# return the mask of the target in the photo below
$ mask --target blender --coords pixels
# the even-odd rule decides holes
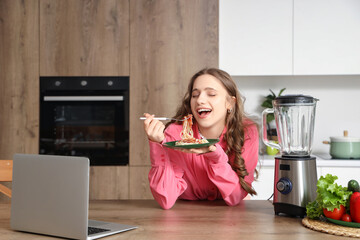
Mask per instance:
[[[275,214],[278,215],[281,213],[292,216],[304,217],[306,214],[306,204],[315,200],[316,196],[317,173],[316,162],[316,158],[310,155],[312,148],[314,129],[316,104],[319,99],[304,95],[282,95],[273,100],[273,108],[264,110],[262,114],[263,120],[263,124],[262,139],[265,145],[279,149],[281,156],[275,158],[274,191],[274,195],[273,202]],[[278,143],[267,140],[267,131],[266,118],[269,113],[274,113],[275,118]]]

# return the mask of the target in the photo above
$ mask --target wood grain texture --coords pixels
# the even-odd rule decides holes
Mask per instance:
[[[12,159],[14,153],[38,153],[39,117],[39,35],[38,0],[20,1],[22,0],[1,0],[0,3],[0,134],[0,159]]]
[[[11,186],[12,177],[13,161],[11,160],[0,160],[0,197],[5,200],[0,200],[0,202],[9,202],[12,195]],[[7,198],[5,197],[4,196],[4,195],[8,197]]]
[[[218,67],[218,0],[175,1],[161,0],[154,1],[146,0],[139,0],[130,2],[130,52],[131,56],[130,61],[130,150],[131,166],[150,166],[148,142],[143,129],[143,122],[138,119],[145,111],[159,116],[173,116],[186,90],[189,80],[194,73],[205,67]]]
[[[14,153],[37,153],[38,149],[39,115],[39,54],[39,42],[38,31],[39,27],[38,8],[38,0],[30,0],[26,1],[16,0],[0,0],[0,159],[12,159]],[[9,198],[0,193],[0,202],[10,202]],[[4,185],[11,188],[11,183],[7,181]]]
[[[40,0],[40,72],[41,76],[129,76],[129,0],[95,0],[91,1],[85,0],[63,0],[59,1],[47,0]]]
[[[148,174],[150,170],[151,166],[130,166],[129,190],[129,199],[153,199],[152,193],[151,193],[149,185]]]
[[[264,201],[255,200],[243,201],[239,205],[232,207],[226,206],[223,201],[177,201],[174,207],[169,210],[162,210],[154,200],[123,200],[121,201],[94,201],[90,202],[89,210],[89,218],[95,220],[108,221],[138,226],[138,229],[125,232],[108,237],[110,239],[117,239],[136,240],[140,239],[155,240],[171,239],[174,240],[183,240],[187,239],[196,240],[216,240],[220,239],[233,240],[243,239],[250,240],[321,240],[325,239],[330,240],[349,240],[354,238],[341,237],[318,232],[309,229],[301,225],[301,218],[294,218],[274,215],[273,207],[270,201]],[[40,239],[39,235],[15,231],[11,231],[9,222],[10,218],[10,204],[0,204],[0,236],[5,239]],[[55,239],[48,236],[41,236],[41,239]]]
[[[0,160],[0,181],[12,181],[12,177],[13,161],[11,160]]]
[[[90,199],[94,200],[101,199],[105,200],[118,199],[129,199],[129,166],[92,166],[90,169]]]

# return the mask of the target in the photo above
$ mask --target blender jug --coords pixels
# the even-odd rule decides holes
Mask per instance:
[[[265,109],[262,114],[263,124],[262,138],[264,143],[268,146],[279,149],[282,156],[301,157],[309,156],[311,152],[312,148],[315,118],[315,112],[317,99],[310,96],[300,95],[285,95],[276,98],[273,102],[273,109]],[[277,133],[278,143],[270,142],[267,137],[267,131],[266,116],[271,113],[274,113]]]

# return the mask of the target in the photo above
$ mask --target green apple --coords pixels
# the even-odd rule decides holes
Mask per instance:
[[[279,150],[275,148],[267,146],[266,149],[267,154],[270,155],[274,155],[278,154]],[[276,141],[271,141],[277,143],[279,142]]]

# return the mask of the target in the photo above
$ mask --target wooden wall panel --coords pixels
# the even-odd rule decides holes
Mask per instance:
[[[37,153],[38,149],[38,130],[39,114],[38,110],[39,98],[39,83],[38,79],[39,73],[39,46],[38,29],[39,25],[38,10],[39,9],[38,0],[29,0],[25,1],[17,0],[0,0],[0,159],[12,159],[14,153]],[[11,200],[0,193],[0,202],[8,202]],[[7,186],[12,186],[9,182]]]
[[[130,168],[129,189],[129,198],[132,199],[153,199],[153,197],[150,190],[148,178],[148,174],[150,169],[150,166],[143,166],[145,167],[137,166],[131,166]]]
[[[92,1],[82,0],[62,0],[58,1],[50,0],[40,0],[40,76],[129,76],[129,0],[96,0]]]
[[[129,199],[129,166],[92,166],[90,172],[90,200],[104,199],[108,200],[113,199]]]
[[[0,3],[0,159],[12,159],[14,153],[36,153],[38,149],[39,96],[39,58],[38,13],[38,0],[20,1],[22,0],[1,0]]]
[[[218,67],[218,0],[175,1],[163,0],[152,1],[144,0],[130,1],[130,105],[130,166],[150,166],[148,143],[143,129],[143,123],[138,119],[145,111],[160,116],[173,116],[186,90],[188,82],[193,74],[204,67]]]

